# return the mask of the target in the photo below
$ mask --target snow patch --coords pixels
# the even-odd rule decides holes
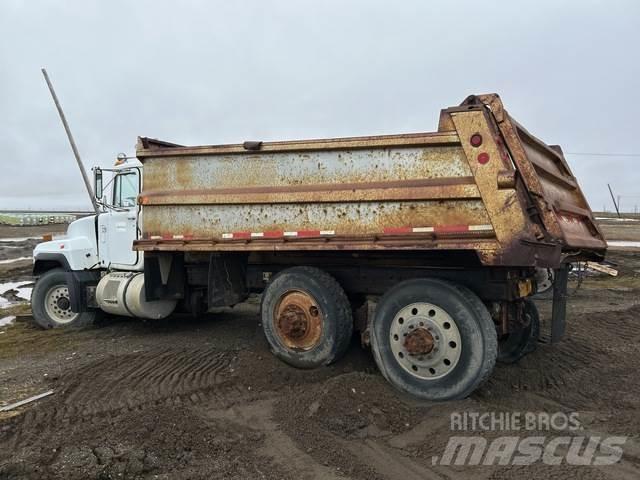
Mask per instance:
[[[596,220],[603,221],[607,221],[628,222],[636,222],[640,221],[640,219],[636,218],[627,218],[607,217],[595,217]]]
[[[41,241],[42,237],[40,236],[38,237],[18,237],[0,238],[0,242],[23,242],[27,240],[40,239]]]
[[[0,308],[5,308],[13,304],[8,300],[2,296],[13,289],[16,293],[16,297],[26,301],[30,300],[33,287],[31,286],[33,282],[12,282],[0,283]]]
[[[623,247],[636,247],[640,248],[640,241],[607,241],[608,246]]]
[[[14,258],[12,259],[0,260],[0,264],[7,264],[25,260],[29,260],[33,258],[30,256],[24,256],[22,257]]]
[[[0,327],[2,327],[6,326],[10,324],[16,320],[16,316],[5,316],[7,317],[0,318]]]

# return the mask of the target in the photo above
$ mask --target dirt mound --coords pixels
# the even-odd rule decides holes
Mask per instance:
[[[16,452],[9,462],[0,465],[0,477],[9,479],[31,477],[59,479],[161,478],[170,479],[222,478],[239,479],[269,477],[290,478],[271,463],[271,459],[262,457],[254,452],[264,441],[264,434],[236,425],[230,426],[227,422],[204,419],[188,408],[171,406],[149,408],[144,413],[132,411],[116,416],[93,417],[90,422],[73,423],[48,430],[51,434]]]
[[[363,438],[367,436],[382,436],[400,432],[416,422],[424,408],[409,405],[408,401],[391,389],[379,374],[356,373],[341,374],[321,384],[295,392],[278,405],[275,416],[284,426],[295,427],[291,429],[297,431],[306,426],[313,430],[319,429],[327,431],[344,438]]]
[[[373,467],[362,461],[344,446],[344,442],[349,440],[386,437],[406,431],[415,426],[427,407],[414,404],[391,389],[380,374],[355,372],[342,374],[306,388],[295,389],[278,403],[274,411],[274,418],[288,435],[295,439],[299,446],[321,464],[331,466],[341,473],[356,478],[380,478]]]

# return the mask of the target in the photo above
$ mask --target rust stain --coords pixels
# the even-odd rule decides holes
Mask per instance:
[[[322,150],[333,150],[377,148],[393,146],[454,145],[459,142],[455,131],[448,132],[419,133],[411,134],[387,135],[306,140],[298,141],[263,142],[259,151],[264,152],[292,152]],[[136,155],[143,162],[146,157],[183,156],[217,154],[246,154],[247,151],[242,144],[216,145],[189,147],[177,146],[162,148],[144,148],[144,142],[147,138],[143,137],[138,141]]]
[[[432,350],[434,346],[434,339],[430,332],[426,328],[420,327],[408,334],[404,342],[404,346],[408,353],[416,356],[429,354]]]
[[[361,201],[390,200],[448,199],[465,198],[479,198],[479,192],[472,177],[456,177],[452,178],[411,180],[400,180],[384,182],[344,183],[335,184],[301,185],[282,187],[251,187],[200,189],[165,191],[144,191],[143,196],[145,205],[188,205],[211,204],[259,204],[342,201],[346,202]]]

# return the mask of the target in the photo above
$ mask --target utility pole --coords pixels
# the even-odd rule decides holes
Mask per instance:
[[[609,183],[608,185],[607,183],[609,191],[617,213],[618,217],[620,217],[620,213],[618,203],[617,203],[611,188]]]
[[[62,122],[72,150],[81,173],[89,196],[95,212],[99,214],[99,208],[97,203],[88,177],[73,137],[69,126],[59,101],[53,87],[45,68],[42,68],[41,70],[46,82]]]

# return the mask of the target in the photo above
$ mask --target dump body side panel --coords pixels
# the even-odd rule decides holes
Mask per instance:
[[[363,249],[431,249],[440,244],[452,248],[493,251],[498,248],[492,226],[464,152],[455,134],[417,137],[399,136],[347,141],[339,148],[331,148],[288,151],[286,147],[270,152],[267,145],[255,152],[224,150],[218,154],[195,150],[182,155],[143,157],[145,164],[144,190],[142,196],[144,238],[148,241],[163,241],[165,249],[170,241],[175,249],[228,250]]]
[[[466,250],[475,252],[484,265],[554,266],[560,263],[561,248],[571,237],[570,229],[547,221],[538,210],[540,197],[553,188],[540,180],[527,155],[531,147],[518,140],[514,147],[486,104],[478,101],[442,112],[439,131],[435,133],[233,145],[185,147],[140,138],[138,156],[145,166],[144,185],[139,201],[143,206],[143,239],[135,243],[136,249],[153,251],[406,250]],[[517,147],[524,160],[518,159],[531,172],[523,174],[515,157]],[[481,145],[472,145],[470,139],[475,133],[484,139]],[[531,190],[525,176],[530,175],[538,182]]]
[[[156,159],[146,164],[144,199],[144,230],[151,235],[177,231],[198,238],[219,238],[235,232],[267,232],[332,231],[338,236],[381,235],[393,228],[447,225],[487,225],[489,220],[462,149],[455,146],[441,146],[432,148],[418,147],[330,151],[267,153],[236,155],[173,157]]]

